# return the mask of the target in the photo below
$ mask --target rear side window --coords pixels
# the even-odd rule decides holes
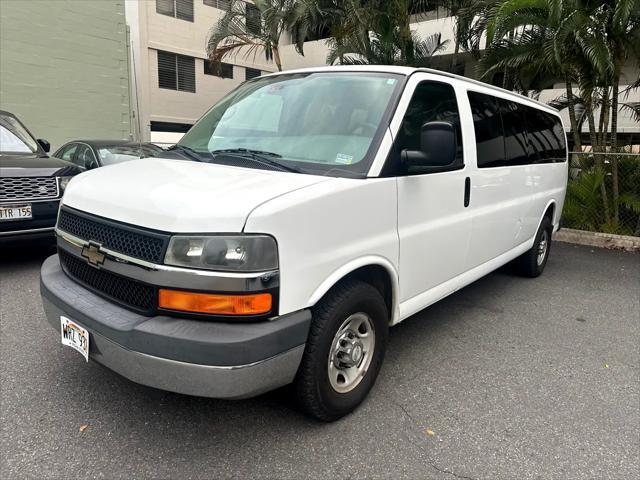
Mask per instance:
[[[546,112],[514,102],[471,91],[468,94],[473,116],[476,140],[477,162],[479,168],[559,162],[566,161],[566,145],[562,125],[558,117]]]
[[[525,118],[525,107],[518,103],[495,98],[501,112],[504,131],[505,154],[506,158],[505,161],[507,166],[524,165],[529,162],[528,155],[528,145]]]
[[[549,163],[563,161],[566,157],[566,150],[564,133],[560,120],[555,116],[543,111],[530,108],[526,108],[526,119],[529,150],[530,163]]]
[[[468,92],[469,99],[473,117],[476,141],[477,163],[479,167],[492,167],[505,166],[505,149],[504,134],[501,115],[494,97],[475,92]]]

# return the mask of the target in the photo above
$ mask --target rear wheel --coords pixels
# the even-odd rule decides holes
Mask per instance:
[[[383,360],[388,336],[388,312],[383,298],[373,286],[361,281],[348,280],[336,286],[313,309],[313,319],[303,358],[295,381],[296,395],[301,408],[308,414],[322,421],[333,421],[354,410],[364,399],[374,384]]]
[[[546,265],[550,251],[553,227],[550,219],[545,216],[541,223],[535,238],[534,243],[531,249],[517,259],[516,263],[519,271],[522,275],[534,278],[540,275],[543,271]]]

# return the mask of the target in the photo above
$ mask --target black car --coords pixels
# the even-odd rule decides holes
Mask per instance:
[[[137,159],[157,156],[165,150],[151,143],[143,143],[119,140],[74,140],[65,144],[54,153],[55,157],[71,162],[84,169],[90,169]]]
[[[53,236],[60,199],[69,180],[83,170],[72,164],[46,155],[50,148],[46,140],[36,140],[16,116],[8,112],[0,111],[0,242],[19,239],[26,237]]]

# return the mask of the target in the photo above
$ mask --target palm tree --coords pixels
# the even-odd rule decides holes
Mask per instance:
[[[207,43],[207,55],[214,66],[218,65],[227,56],[241,54],[255,57],[259,52],[263,52],[267,61],[274,61],[278,70],[282,71],[282,65],[279,42],[282,35],[294,21],[296,13],[296,0],[255,0],[254,5],[248,4],[242,0],[231,0],[230,8],[211,31]]]

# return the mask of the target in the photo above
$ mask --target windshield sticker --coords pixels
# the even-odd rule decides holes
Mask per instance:
[[[349,165],[353,163],[353,157],[354,156],[341,153],[336,154],[336,163],[339,164]]]
[[[388,79],[387,82],[388,85],[394,85],[396,83],[396,79]]]

